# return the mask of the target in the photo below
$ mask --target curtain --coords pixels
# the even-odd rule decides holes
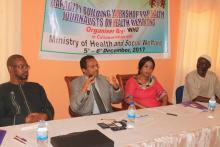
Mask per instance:
[[[0,0],[0,83],[8,81],[9,77],[6,65],[7,57],[15,53],[19,53],[20,45],[20,25],[21,15],[21,0]]]
[[[209,55],[212,59],[212,65],[210,70],[214,71],[220,77],[220,10],[220,0],[181,0],[180,24],[179,29],[179,39],[177,53],[176,77],[174,85],[174,92],[177,87],[184,84],[186,74],[195,69],[196,67],[197,60],[199,56],[205,54]]]

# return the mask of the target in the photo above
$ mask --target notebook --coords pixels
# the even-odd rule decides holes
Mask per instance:
[[[80,132],[76,132],[60,136],[56,136],[51,138],[51,143],[53,146],[54,147],[114,147],[114,142],[98,130],[87,130],[89,131]]]
[[[6,133],[6,130],[1,130],[0,128],[0,146],[2,142]]]

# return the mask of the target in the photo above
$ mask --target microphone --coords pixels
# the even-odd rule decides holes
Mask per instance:
[[[10,94],[11,97],[15,97],[15,95],[14,91],[11,91]]]

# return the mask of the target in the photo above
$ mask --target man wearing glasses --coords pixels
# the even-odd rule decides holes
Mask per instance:
[[[103,113],[112,112],[111,102],[112,103],[117,103],[121,101],[122,94],[119,86],[117,82],[115,77],[107,78],[99,74],[99,66],[97,60],[93,57],[95,56],[88,55],[83,57],[80,61],[80,66],[83,73],[83,75],[72,81],[72,85],[70,101],[70,106],[73,112],[74,112],[81,115],[102,114]]]
[[[36,122],[40,120],[49,120],[53,119],[54,114],[54,110],[46,95],[44,88],[40,84],[32,82],[27,82],[30,67],[23,56],[15,54],[9,57],[7,61],[7,66],[10,76],[10,81],[0,85],[0,126],[15,125],[15,124],[30,123]]]

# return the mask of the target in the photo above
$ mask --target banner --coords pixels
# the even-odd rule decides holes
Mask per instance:
[[[78,60],[83,56],[88,54],[93,55],[98,59],[105,60],[139,59],[144,56],[149,55],[155,57],[169,57],[170,53],[169,42],[169,33],[168,0],[46,0],[45,7],[44,23],[43,28],[40,54],[42,58],[69,60]]]

